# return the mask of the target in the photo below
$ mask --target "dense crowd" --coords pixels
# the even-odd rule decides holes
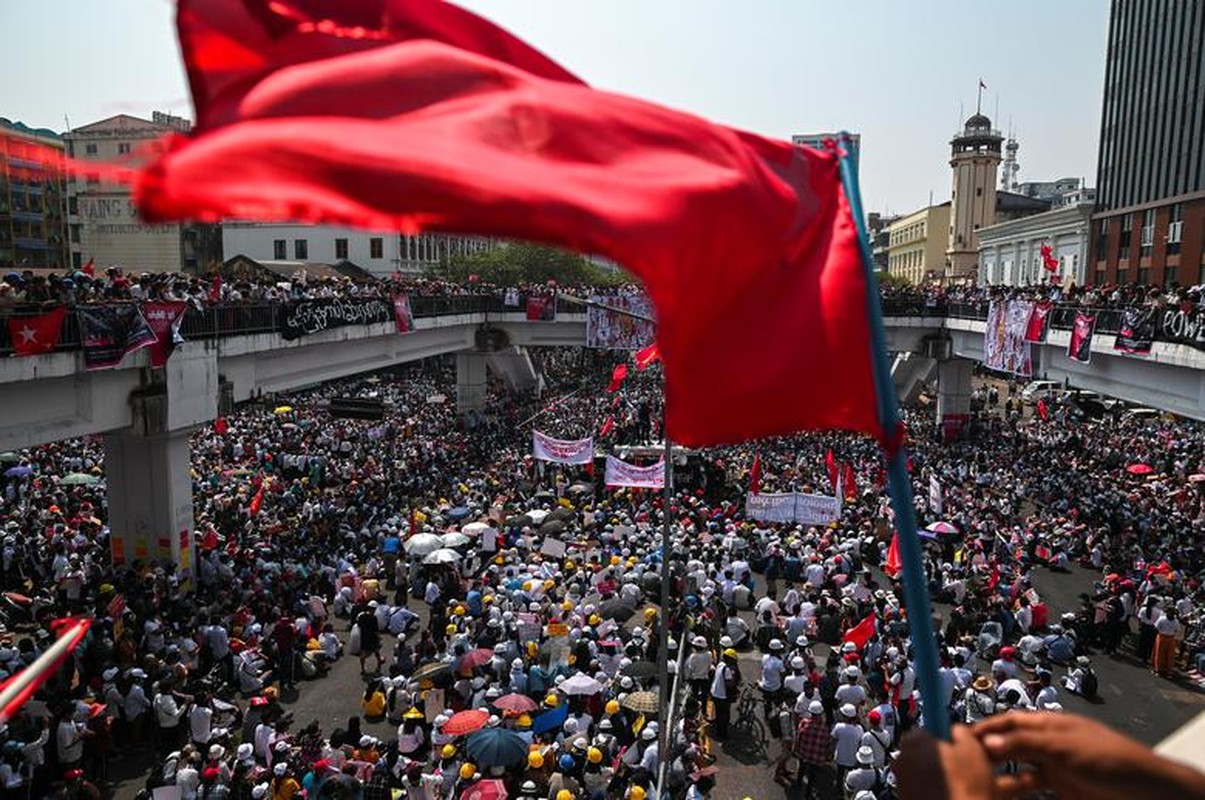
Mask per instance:
[[[440,359],[247,407],[194,435],[195,576],[132,552],[113,567],[100,440],[69,441],[3,455],[0,669],[5,677],[35,659],[52,641],[51,619],[80,614],[96,617],[87,639],[56,677],[0,731],[0,779],[15,796],[69,798],[105,794],[113,757],[155,756],[145,788],[176,787],[182,800],[399,797],[439,800],[501,796],[566,800],[649,797],[659,777],[662,732],[669,748],[665,784],[672,797],[712,797],[716,746],[744,744],[751,715],[765,720],[783,783],[805,783],[814,797],[891,798],[899,736],[919,723],[922,710],[900,591],[885,568],[891,536],[879,451],[871,441],[830,432],[681,455],[671,510],[673,601],[659,608],[661,493],[607,488],[589,470],[532,462],[531,428],[567,439],[595,435],[602,450],[659,440],[659,370],[635,371],[617,393],[604,390],[617,354],[565,349],[540,354],[549,389],[542,399],[505,397],[497,386],[472,426],[457,424],[452,364]],[[938,603],[943,713],[973,722],[1009,709],[1060,710],[1064,693],[1094,693],[1093,659],[1122,652],[1145,659],[1157,676],[1201,665],[1205,442],[1196,423],[1080,418],[1052,399],[1048,416],[1010,425],[988,416],[974,440],[943,443],[921,411],[909,412],[911,467],[924,526],[928,586]],[[834,492],[828,454],[848,468],[841,519],[824,529],[748,519],[743,502],[755,456],[762,491]],[[340,658],[359,661],[364,690],[346,698],[348,720],[332,730],[289,713],[299,682],[322,679]],[[1083,570],[1096,580],[1077,608],[1051,608],[1033,585],[1036,570]],[[381,421],[334,419],[323,401],[346,395],[379,397],[388,410]],[[682,693],[671,720],[659,719],[657,663],[669,659]],[[932,476],[944,489],[944,514],[925,503]],[[669,625],[669,651],[658,648],[662,625]],[[367,731],[384,720],[388,736]]]
[[[961,285],[941,286],[918,286],[884,285],[882,293],[885,301],[905,302],[934,308],[948,304],[985,305],[993,301],[1007,299],[1048,300],[1060,305],[1097,309],[1117,309],[1135,307],[1195,309],[1200,303],[1205,284],[1187,287],[1175,283],[1164,286],[1143,285],[1136,283],[1089,285],[1072,285],[1065,287],[1060,284],[1024,286]]]

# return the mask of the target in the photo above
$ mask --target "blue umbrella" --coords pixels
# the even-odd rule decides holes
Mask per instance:
[[[526,759],[529,749],[527,741],[517,733],[501,728],[485,728],[469,735],[466,742],[467,753],[476,764],[487,767],[504,766],[520,763]]]
[[[465,506],[460,506],[449,509],[444,515],[453,521],[457,521],[468,517],[470,513],[470,509]]]
[[[931,540],[937,540],[938,536],[936,532],[931,531],[922,529],[917,532],[918,537],[922,539]]]
[[[10,468],[3,474],[8,477],[24,477],[34,472],[33,468],[27,465],[19,465]]]

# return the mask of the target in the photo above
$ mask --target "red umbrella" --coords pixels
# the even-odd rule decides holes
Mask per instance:
[[[1132,475],[1145,475],[1153,473],[1155,471],[1153,467],[1148,464],[1142,463],[1134,463],[1125,468],[1127,472]]]
[[[487,710],[481,709],[474,709],[458,712],[452,715],[443,728],[443,732],[448,735],[457,736],[468,734],[481,729],[487,722],[490,716]]]
[[[492,649],[488,648],[478,648],[464,655],[461,659],[459,666],[460,671],[474,669],[489,662],[493,657],[494,653]]]
[[[491,704],[499,710],[519,714],[531,712],[539,708],[538,704],[533,700],[525,695],[514,693],[510,693],[500,697]]]
[[[479,780],[465,789],[461,796],[462,800],[505,800],[508,796],[502,780],[498,779]]]

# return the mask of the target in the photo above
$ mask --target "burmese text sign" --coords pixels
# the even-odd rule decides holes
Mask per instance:
[[[592,462],[593,454],[593,437],[577,440],[559,440],[533,429],[533,454],[536,459],[556,463],[576,465],[588,464]]]

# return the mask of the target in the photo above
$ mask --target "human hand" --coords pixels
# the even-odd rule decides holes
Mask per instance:
[[[901,743],[901,753],[893,768],[897,778],[900,800],[991,800],[993,788],[993,776],[991,763],[979,739],[966,726],[958,725],[953,728],[951,742],[940,741],[924,730],[915,729],[904,736]]]
[[[971,729],[993,761],[1020,761],[1033,765],[1036,770],[996,777],[996,797],[1012,798],[1043,790],[1053,790],[1061,797],[1074,797],[1078,800],[1157,800],[1173,797],[1205,797],[1205,776],[1195,770],[1159,757],[1146,747],[1096,721],[1075,715],[1040,712],[1015,712],[984,719]]]

